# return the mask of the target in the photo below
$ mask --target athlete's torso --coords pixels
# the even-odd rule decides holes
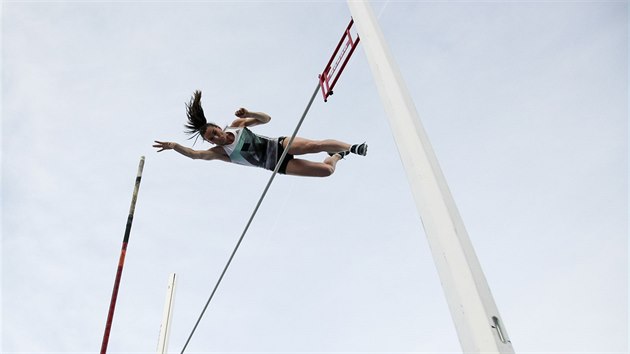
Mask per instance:
[[[277,139],[265,137],[255,134],[246,127],[228,127],[223,130],[234,135],[234,141],[230,144],[221,146],[232,163],[263,168],[273,170],[277,161],[278,143]]]

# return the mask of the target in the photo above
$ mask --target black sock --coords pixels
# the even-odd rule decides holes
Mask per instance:
[[[339,151],[341,152],[331,153],[329,151],[328,155],[331,156],[335,155],[336,154],[340,155],[342,158],[349,154],[351,152],[349,151]]]

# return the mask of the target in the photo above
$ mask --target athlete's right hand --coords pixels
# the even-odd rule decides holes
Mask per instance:
[[[155,148],[160,149],[156,152],[160,152],[166,150],[174,149],[176,143],[170,142],[164,142],[158,141],[156,140],[154,145],[152,146]]]

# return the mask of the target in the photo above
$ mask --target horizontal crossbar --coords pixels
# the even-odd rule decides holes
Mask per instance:
[[[322,73],[318,76],[324,100],[326,103],[329,96],[333,94],[333,89],[354,51],[358,45],[360,40],[358,33],[355,40],[352,38],[351,29],[355,20],[351,19],[349,24],[345,30],[339,42]],[[337,68],[341,62],[341,66],[337,72]]]

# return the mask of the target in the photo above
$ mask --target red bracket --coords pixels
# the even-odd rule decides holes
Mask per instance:
[[[325,103],[328,97],[333,94],[333,89],[338,79],[354,51],[358,45],[360,40],[360,39],[357,33],[356,38],[353,40],[350,30],[354,22],[352,18],[340,40],[334,52],[322,73],[318,76]],[[338,72],[337,69],[343,59],[343,62]]]

